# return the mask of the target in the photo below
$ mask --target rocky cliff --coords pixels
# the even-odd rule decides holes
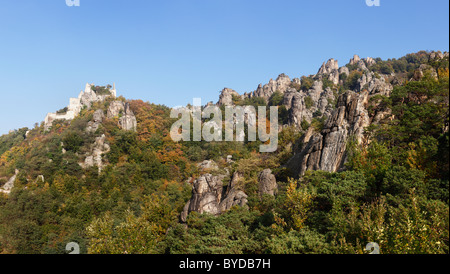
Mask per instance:
[[[429,65],[421,64],[415,71],[411,79],[406,79],[407,75],[400,71],[396,73],[391,69],[383,67],[384,63],[379,58],[375,59],[370,57],[364,58],[354,55],[345,66],[339,67],[337,60],[331,59],[323,63],[316,74],[302,79],[296,78],[292,80],[286,75],[281,73],[276,80],[271,80],[265,85],[260,84],[255,91],[241,95],[232,89],[223,89],[218,105],[233,105],[232,96],[242,99],[256,97],[261,97],[267,101],[277,91],[283,94],[283,100],[282,104],[288,111],[287,124],[293,126],[304,132],[294,156],[284,165],[296,176],[301,176],[308,170],[323,170],[333,172],[342,170],[347,159],[347,143],[352,139],[359,143],[370,142],[364,138],[365,128],[372,124],[377,124],[391,118],[391,113],[390,109],[378,110],[373,113],[369,113],[369,106],[377,110],[377,102],[370,103],[372,98],[377,95],[390,96],[394,86],[400,84],[406,80],[418,80],[428,74],[437,79],[437,71]],[[439,52],[422,53],[431,62],[444,58],[448,58],[448,52],[443,53]],[[302,80],[312,82],[311,86],[303,85]],[[318,127],[311,127],[311,123],[322,124]],[[417,58],[414,54],[407,58]]]

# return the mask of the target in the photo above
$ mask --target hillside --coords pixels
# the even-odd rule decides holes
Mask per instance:
[[[169,132],[174,120],[168,107],[116,96],[115,85],[99,86],[88,84],[78,97],[69,99],[69,106],[48,115],[43,122],[31,129],[23,128],[0,137],[0,253],[64,253],[67,242],[78,242],[82,253],[190,253],[213,254],[365,253],[366,244],[373,241],[379,244],[381,253],[449,253],[449,53],[419,51],[398,59],[362,58],[356,55],[344,66],[339,67],[337,60],[331,59],[323,63],[316,74],[292,79],[284,73],[249,93],[241,94],[230,88],[223,88],[216,104],[223,110],[227,106],[278,106],[279,141],[277,151],[272,153],[258,152],[261,141],[227,142],[173,142]]]

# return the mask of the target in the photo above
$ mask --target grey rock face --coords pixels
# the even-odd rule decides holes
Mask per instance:
[[[445,53],[444,55],[441,51],[434,52],[436,51],[434,51],[430,53],[430,60],[439,59],[441,59],[445,57]],[[448,57],[448,53],[447,51],[447,55]]]
[[[289,115],[289,124],[293,124],[300,128],[301,128],[301,123],[303,120],[303,118],[308,116],[308,111],[307,113],[304,98],[305,96],[300,93],[295,92],[297,93],[291,94],[288,95],[291,97],[290,101],[291,103],[289,107],[290,110]]]
[[[283,103],[289,111],[288,124],[298,126],[296,127],[301,128],[301,124],[303,120],[310,123],[315,116],[330,115],[333,108],[331,104],[334,100],[334,94],[330,88],[323,90],[323,86],[322,81],[315,81],[311,89],[306,92],[298,92],[294,89],[288,90],[284,95]],[[311,105],[307,105],[306,100],[309,100]]]
[[[220,209],[221,213],[226,211],[237,205],[242,207],[246,206],[247,202],[248,202],[247,198],[248,196],[242,191],[238,189],[238,184],[242,177],[239,173],[235,172],[233,175],[231,180],[227,187],[227,189],[225,193],[224,198],[220,204]]]
[[[350,59],[349,63],[350,65],[354,65],[358,63],[360,61],[360,57],[359,56],[355,54],[352,59]]]
[[[218,165],[212,160],[204,160],[204,161],[198,164],[197,165],[201,171],[213,170],[217,170],[218,169]]]
[[[232,101],[233,96],[235,96],[241,98],[241,97],[237,92],[233,90],[228,88],[224,88],[221,92],[220,97],[219,95],[219,100],[217,104],[220,106],[225,105],[225,106],[229,106],[233,105],[233,99]]]
[[[278,187],[275,176],[272,173],[271,169],[264,169],[259,175],[259,188],[258,192],[260,197],[261,197],[265,194],[271,195],[274,196],[278,191]]]
[[[426,74],[433,78],[437,80],[438,79],[438,75],[436,71],[432,66],[425,64],[421,64],[419,68],[415,70],[414,75],[410,80],[411,81],[418,81],[424,77],[425,75]]]
[[[334,70],[338,70],[339,69],[338,62],[339,61],[335,60],[332,58],[333,59],[329,59],[326,63],[324,62],[320,68],[317,74],[329,74],[333,72]]]
[[[131,110],[129,106],[129,103],[125,103],[124,111],[124,115],[123,116],[119,118],[119,125],[120,125],[122,129],[136,131],[137,126],[137,122],[136,118],[134,114]]]
[[[86,131],[91,132],[95,132],[99,127],[99,126],[102,122],[104,117],[104,113],[103,110],[99,109],[100,110],[96,110],[93,115],[93,120],[89,122],[88,123],[86,130]]]
[[[339,84],[339,75],[340,77],[338,69],[336,69],[331,72],[330,73],[328,77],[328,80],[332,82],[332,83],[336,85]]]
[[[107,111],[107,117],[109,118],[118,117],[119,115],[119,125],[122,129],[127,130],[133,130],[135,131],[137,127],[137,122],[136,118],[134,114],[131,110],[129,104],[130,103],[125,103],[121,101],[114,101],[110,103],[110,104]]]
[[[192,188],[192,197],[185,206],[180,216],[181,221],[185,222],[190,212],[195,211],[199,213],[208,213],[214,215],[218,215],[228,210],[235,205],[244,206],[247,204],[247,196],[244,192],[239,190],[236,186],[240,178],[240,174],[234,173],[232,179],[226,188],[223,185],[223,176],[214,176],[210,174],[205,174],[194,181]]]
[[[123,113],[124,109],[124,103],[121,101],[114,101],[110,103],[110,104],[107,111],[107,118],[113,118],[119,116],[119,114]]]
[[[339,84],[339,74],[340,74],[339,70],[338,61],[333,59],[329,59],[326,63],[323,63],[318,72],[318,73],[314,76],[320,80],[324,77],[335,84]]]
[[[16,168],[15,173],[0,189],[1,194],[2,193],[9,194],[14,186],[15,181],[17,176],[19,172]]]
[[[361,91],[365,90],[369,91],[370,95],[378,93],[386,96],[390,95],[391,91],[393,90],[393,86],[385,81],[384,77],[378,77],[380,78],[375,77],[375,73],[371,72],[365,72],[359,80],[358,78],[358,84],[357,91]]]
[[[302,149],[289,160],[286,166],[293,171],[296,176],[301,176],[308,170],[321,170],[333,172],[339,171],[343,166],[346,160],[346,145],[350,136],[354,136],[359,143],[362,142],[364,129],[370,124],[368,112],[366,108],[369,96],[368,91],[357,93],[351,91],[347,91],[338,98],[337,107],[326,121],[322,132],[315,132],[311,127],[301,141],[303,143]]]
[[[277,91],[284,93],[287,91],[290,86],[292,82],[288,76],[284,74],[280,74],[275,81],[272,79],[270,79],[269,83],[263,86],[260,84],[256,90],[255,90],[251,96],[252,97],[261,97],[266,99],[267,101],[271,96],[271,95]]]
[[[367,70],[366,63],[365,64],[364,60],[360,59],[361,58],[357,55],[353,55],[355,56],[351,59],[350,60],[349,64],[352,65],[357,65],[358,68],[364,71]]]
[[[103,134],[102,136],[96,138],[95,142],[91,146],[90,152],[87,154],[84,162],[79,164],[83,168],[88,168],[93,166],[97,166],[99,170],[99,172],[103,169],[104,165],[102,159],[102,154],[109,152],[110,148],[110,146],[105,142],[107,137]]]
[[[339,67],[339,72],[340,74],[344,74],[349,75],[349,71],[348,67],[344,66],[340,68]]]
[[[364,59],[365,63],[366,63],[367,67],[369,67],[375,64],[376,62],[373,58],[369,57],[368,57]]]

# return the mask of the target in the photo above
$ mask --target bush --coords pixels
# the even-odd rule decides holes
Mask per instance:
[[[77,152],[84,143],[84,139],[77,133],[73,131],[72,132],[68,132],[65,137],[64,136],[62,142],[63,140],[65,150],[70,151]]]
[[[312,78],[308,77],[302,76],[301,80],[301,84],[300,88],[302,91],[306,91],[312,88],[313,84],[314,84],[314,80]]]
[[[273,93],[269,99],[269,106],[278,106],[282,105],[284,96],[283,95],[281,92],[277,91]]]
[[[307,109],[310,109],[314,104],[314,102],[310,96],[306,96],[304,99],[305,105]]]

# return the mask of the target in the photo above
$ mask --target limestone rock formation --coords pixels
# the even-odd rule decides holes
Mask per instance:
[[[350,59],[349,64],[352,65],[357,65],[358,68],[364,71],[367,70],[366,64],[358,55],[354,55],[352,59]]]
[[[137,126],[137,122],[136,118],[134,114],[131,110],[129,104],[130,103],[125,103],[124,110],[124,114],[123,116],[119,118],[119,125],[120,125],[122,129],[136,131]]]
[[[422,79],[425,75],[428,75],[430,77],[435,79],[436,80],[438,79],[438,75],[435,69],[429,65],[425,64],[421,64],[418,69],[416,69],[413,76],[410,80],[411,81],[418,81]],[[437,58],[439,57],[434,57]]]
[[[134,114],[130,108],[129,103],[126,103],[122,101],[114,101],[110,103],[110,104],[107,111],[107,117],[110,118],[119,117],[119,125],[122,129],[127,130],[133,130],[135,131],[137,127],[137,122],[136,118]]]
[[[0,189],[1,194],[2,193],[9,194],[14,186],[15,181],[17,176],[19,172],[16,168],[15,173]]]
[[[208,213],[214,215],[218,215],[236,205],[245,206],[247,203],[247,195],[236,187],[240,177],[238,173],[233,174],[232,179],[226,188],[223,185],[223,180],[224,176],[214,176],[208,173],[203,175],[193,182],[192,189],[192,196],[185,206],[180,216],[182,222],[186,222],[187,217],[190,212],[195,211],[199,213]]]
[[[229,106],[233,105],[233,96],[235,96],[239,98],[241,98],[241,97],[237,92],[233,90],[228,88],[224,88],[221,92],[220,97],[219,95],[219,100],[217,104],[220,106],[225,105],[225,106]]]
[[[378,94],[386,96],[389,96],[393,89],[392,85],[386,82],[384,77],[379,77],[377,78],[373,72],[367,72],[363,74],[363,76],[359,79],[358,80],[358,84],[357,91],[359,91],[368,90],[370,95],[378,93]]]
[[[339,74],[344,74],[349,75],[349,71],[348,67],[344,66],[340,68],[339,69]]]
[[[84,162],[79,164],[83,168],[87,168],[95,166],[97,166],[99,170],[99,172],[103,169],[104,165],[102,159],[102,154],[109,152],[110,148],[110,146],[105,142],[107,137],[103,134],[102,136],[96,138],[94,143],[91,146],[90,152],[87,154]]]
[[[252,93],[251,93],[250,97],[261,97],[267,100],[271,97],[271,95],[277,91],[283,93],[287,91],[291,84],[292,83],[289,77],[283,73],[278,76],[276,80],[270,79],[269,83],[263,86],[260,84],[256,90]]]
[[[376,62],[373,58],[369,57],[368,57],[364,59],[365,63],[366,63],[367,67],[369,67],[375,64]]]
[[[204,161],[198,164],[197,165],[200,171],[216,170],[218,169],[218,165],[212,160],[204,160]]]
[[[258,182],[259,180],[259,187],[258,192],[260,197],[261,197],[265,194],[271,195],[274,196],[278,191],[278,187],[275,176],[272,174],[272,170],[270,169],[264,169],[259,175]]]
[[[104,117],[104,113],[103,110],[99,109],[95,111],[93,115],[93,120],[89,122],[86,128],[86,131],[91,132],[95,132],[99,127],[99,126],[102,122]]]
[[[446,55],[448,58],[448,52],[443,53],[440,51],[434,51],[430,53],[430,60],[441,59],[443,59]]]
[[[351,135],[359,142],[363,141],[364,128],[368,126],[370,122],[367,107],[369,96],[368,90],[358,93],[351,91],[347,91],[338,98],[337,107],[326,121],[322,132],[314,132],[314,128],[309,128],[308,132],[302,138],[302,149],[291,158],[286,165],[296,176],[302,175],[308,170],[321,170],[335,172],[342,169],[347,157],[346,150],[346,145]]]
[[[334,94],[330,88],[323,89],[322,81],[316,80],[311,89],[305,92],[298,92],[294,90],[289,90],[284,95],[283,103],[289,111],[289,115],[288,122],[290,125],[294,125],[300,128],[303,120],[310,123],[314,117],[325,115],[329,116],[333,108],[332,103],[335,99]]]
[[[330,74],[332,71],[337,70],[339,69],[338,62],[338,61],[331,58],[326,63],[324,62],[320,68],[317,74]]]
[[[329,59],[326,63],[323,63],[318,72],[315,76],[316,79],[322,80],[323,77],[327,77],[327,79],[336,85],[339,84],[339,78],[340,74],[339,70],[338,61],[333,59]]]
[[[243,191],[239,190],[238,185],[239,181],[243,178],[242,177],[238,172],[235,172],[232,177],[232,178],[227,187],[224,197],[219,206],[220,206],[220,212],[222,213],[230,209],[234,206],[238,205],[243,207],[246,206],[247,202],[248,202],[247,197],[248,197]]]
[[[354,65],[358,63],[360,61],[360,57],[359,56],[355,54],[352,59],[350,59],[349,63],[350,65]]]

